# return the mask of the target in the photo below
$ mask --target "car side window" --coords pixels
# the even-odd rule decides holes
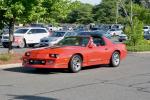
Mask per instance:
[[[37,29],[38,33],[47,33],[45,29],[38,29],[38,31]]]
[[[27,33],[30,34],[35,34],[36,33],[36,29],[32,29]]]
[[[31,29],[28,34],[37,34],[42,33],[46,33],[46,30],[42,29]]]
[[[105,46],[105,42],[102,37],[95,37],[94,36],[93,41],[96,45],[97,46]]]
[[[82,45],[83,46],[87,46],[88,42],[89,42],[89,38],[82,38],[81,46]]]

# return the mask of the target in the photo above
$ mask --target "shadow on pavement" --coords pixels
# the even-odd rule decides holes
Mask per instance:
[[[39,69],[29,68],[19,67],[16,67],[12,68],[2,69],[5,71],[16,72],[20,73],[35,74],[44,74],[42,75],[51,74],[68,73],[71,73],[66,69]],[[87,70],[101,68],[111,68],[113,67],[108,67],[108,65],[96,65],[92,66],[84,67],[81,69],[86,71]]]
[[[53,74],[64,73],[68,73],[67,70],[63,69],[39,69],[29,68],[19,67],[16,67],[12,68],[2,69],[5,71],[16,72],[21,73],[34,74],[43,74],[44,75],[49,74]]]
[[[13,99],[17,100],[15,99],[22,100],[58,100],[58,99],[46,97],[39,96],[25,95],[20,95],[22,96],[16,95],[7,95],[13,98],[11,99],[13,100]]]

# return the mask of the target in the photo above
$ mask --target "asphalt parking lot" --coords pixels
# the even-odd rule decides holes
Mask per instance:
[[[122,61],[121,65],[119,67],[115,68],[110,68],[106,66],[92,66],[95,68],[89,68],[85,69],[78,73],[69,73],[63,70],[48,71],[38,72],[33,69],[22,68],[21,66],[17,66],[14,68],[10,68],[0,69],[0,100],[150,100],[150,64],[149,60],[150,58],[150,54],[128,54],[126,60]]]

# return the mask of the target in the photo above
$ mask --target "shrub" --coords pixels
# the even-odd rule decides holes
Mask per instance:
[[[131,25],[129,25],[125,28],[125,32],[129,38],[128,41],[127,43],[126,41],[127,45],[132,46],[141,45],[141,42],[142,44],[144,39],[143,35],[144,37],[143,30],[143,23],[139,20],[136,18],[134,18],[132,27]]]

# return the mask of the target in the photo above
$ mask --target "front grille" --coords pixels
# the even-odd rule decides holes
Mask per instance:
[[[49,40],[41,40],[41,42],[49,42]]]
[[[7,36],[3,36],[3,39],[9,39],[9,37]]]
[[[44,60],[29,60],[29,64],[35,65],[39,64],[37,65],[45,65],[46,63],[46,61]]]

